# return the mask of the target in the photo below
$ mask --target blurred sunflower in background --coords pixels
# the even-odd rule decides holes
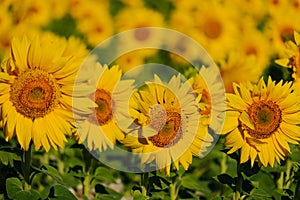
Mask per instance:
[[[179,75],[172,77],[168,84],[164,85],[158,76],[155,76],[154,82],[148,82],[146,85],[135,92],[130,99],[130,113],[134,121],[131,127],[132,129],[123,141],[123,144],[131,149],[136,153],[141,153],[141,160],[142,164],[149,164],[155,162],[156,168],[163,171],[170,176],[170,167],[173,162],[176,169],[179,169],[179,163],[187,170],[192,161],[192,154],[199,155],[203,140],[202,132],[197,132],[199,121],[198,108],[193,91],[188,82],[181,84]]]
[[[20,38],[13,38],[12,43],[11,54],[1,64],[0,80],[1,88],[0,96],[1,114],[7,141],[16,136],[22,149],[28,150],[32,140],[37,151],[42,147],[48,152],[51,146],[55,149],[62,147],[66,139],[65,135],[71,136],[73,132],[72,98],[76,98],[72,94],[73,83],[80,65],[87,53],[85,46],[72,37],[68,40],[50,34],[38,36],[31,40],[26,37]],[[76,46],[76,52],[74,53],[74,46]]]
[[[115,17],[116,21],[115,26],[117,32],[121,32],[131,30],[130,34],[126,34],[125,37],[120,37],[118,48],[120,52],[128,49],[132,50],[138,47],[137,56],[144,58],[147,56],[152,56],[157,53],[157,49],[147,49],[148,46],[157,46],[154,44],[160,44],[162,39],[162,35],[156,32],[151,30],[151,27],[159,27],[163,28],[165,25],[164,18],[162,14],[154,10],[150,9],[146,7],[126,7],[119,12]],[[149,20],[149,16],[151,16],[151,20]]]
[[[240,51],[234,51],[234,50],[228,53],[228,57],[219,61],[220,72],[222,76],[222,80],[223,80],[226,91],[227,92],[234,92],[234,90],[232,84],[233,82],[238,83],[250,81],[251,82],[256,82],[260,79],[262,69],[258,69],[252,66],[256,66],[256,57],[253,55],[245,56],[244,57]]]
[[[293,71],[292,77],[296,83],[297,82],[300,75],[299,68],[300,70],[300,35],[298,32],[294,31],[294,37],[293,41],[291,40],[287,41],[285,44],[286,48],[285,51],[285,55],[281,58],[276,60],[275,62],[281,66],[291,68]]]
[[[252,167],[257,157],[260,163],[264,165],[273,167],[275,159],[279,164],[290,151],[289,143],[294,144],[298,144],[300,137],[300,127],[296,125],[300,123],[300,116],[298,96],[294,93],[290,83],[281,83],[276,84],[269,78],[266,84],[262,78],[257,85],[249,83],[245,84],[234,84],[234,94],[227,94],[227,102],[228,100],[226,115],[223,132],[226,136],[225,145],[232,148],[227,153],[232,153],[240,149],[240,164],[250,160]]]

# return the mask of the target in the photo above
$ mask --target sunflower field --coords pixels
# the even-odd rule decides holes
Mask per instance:
[[[221,200],[225,199],[244,200],[300,200],[300,0],[185,0],[42,0],[0,0],[0,199],[25,200],[87,200],[91,199],[108,200],[173,200],[186,199]]]

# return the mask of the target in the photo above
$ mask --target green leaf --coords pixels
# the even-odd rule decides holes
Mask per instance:
[[[118,200],[122,198],[122,195],[120,194],[101,194],[97,195],[95,199],[104,200]]]
[[[52,187],[51,186],[49,197],[49,199],[64,200],[77,200],[77,198],[71,193],[69,189],[62,185],[56,185]]]
[[[152,199],[162,199],[166,200],[168,198],[168,194],[164,191],[159,191],[161,192],[153,192],[151,198]]]
[[[36,200],[40,198],[40,197],[39,193],[35,190],[32,189],[28,190],[23,190],[22,182],[17,178],[13,177],[15,178],[10,178],[6,180],[6,187],[7,193],[9,198],[16,200],[22,199],[23,200]]]
[[[291,146],[291,151],[292,153],[288,156],[290,157],[292,161],[299,162],[300,162],[300,150],[298,146],[292,145]]]
[[[151,199],[147,196],[144,196],[139,190],[135,190],[133,193],[133,199],[136,200],[146,200]]]
[[[48,187],[45,187],[40,193],[40,197],[43,199],[47,199],[48,195],[49,197],[50,189],[52,188]]]
[[[58,171],[53,167],[49,165],[43,165],[41,168],[41,172],[51,177],[59,183],[62,184],[63,182],[63,180]]]
[[[194,190],[199,190],[199,189],[201,186],[200,182],[198,180],[194,175],[190,174],[188,175],[187,175],[183,177],[182,176],[181,184],[183,187]]]
[[[19,156],[17,154],[10,152],[4,151],[0,151],[0,162],[7,166],[8,165],[13,166],[13,160],[19,160],[19,161],[21,160]]]
[[[260,171],[260,172],[250,177],[249,180],[251,181],[252,185],[258,188],[260,188],[260,190],[262,190],[271,195],[274,190],[276,187],[272,176],[269,174],[262,171]],[[252,189],[251,193],[253,191]]]
[[[40,199],[40,193],[39,195],[38,191],[31,189],[27,191],[24,190],[17,193],[15,195],[13,199],[18,200],[22,199],[23,200],[36,200]]]
[[[116,191],[102,184],[97,184],[96,186],[95,184],[95,189],[96,193],[105,194],[117,195],[120,194]]]
[[[165,179],[163,177],[157,176],[153,176],[149,178],[149,185],[151,185],[155,188],[153,189],[162,190],[163,190],[167,188],[168,188],[169,182]]]
[[[95,173],[94,178],[98,181],[103,181],[111,183],[114,183],[115,181],[115,179],[112,174],[111,171],[110,171],[106,168],[101,166],[99,167],[95,170]]]
[[[80,180],[77,179],[72,175],[68,173],[64,173],[62,176],[62,178],[64,182],[64,184],[74,188],[81,183]]]
[[[271,198],[273,197],[264,190],[259,188],[256,188],[252,190],[250,194],[251,197],[253,197],[253,199],[260,200],[264,200],[270,198]]]
[[[6,181],[6,188],[8,195],[8,197],[13,199],[16,194],[17,193],[23,190],[22,182],[17,178],[13,177],[14,178],[8,178]]]

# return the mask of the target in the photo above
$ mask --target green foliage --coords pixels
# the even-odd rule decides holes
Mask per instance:
[[[228,150],[223,147],[224,137],[220,139],[212,151],[203,158],[194,158],[187,171],[181,165],[178,171],[172,168],[170,178],[160,171],[145,174],[143,184],[140,180],[140,174],[125,173],[107,167],[91,156],[84,146],[78,144],[73,140],[69,139],[65,147],[56,152],[52,149],[48,152],[41,150],[32,154],[32,161],[29,172],[30,178],[29,183],[25,182],[22,170],[22,158],[23,152],[15,140],[6,142],[3,130],[0,128],[0,199],[32,200],[41,199],[76,200],[79,195],[84,199],[118,200],[124,197],[132,197],[136,200],[161,199],[167,200],[172,199],[196,199],[213,200],[234,199],[233,194],[240,186],[241,190],[241,199],[266,200],[264,199],[287,200],[300,198],[300,150],[299,145],[291,145],[291,154],[280,164],[270,167],[264,167],[256,161],[252,167],[250,162],[239,164],[239,156],[238,152],[227,154]],[[84,36],[78,32],[76,21],[71,15],[67,14],[60,19],[54,19],[47,25],[43,27],[43,31],[49,31],[67,38],[71,36],[77,37],[84,41]],[[169,52],[159,50],[157,54],[145,59],[145,63],[158,63],[170,66],[188,78],[197,73],[196,69],[188,64],[180,64],[172,59]],[[292,81],[291,69],[281,67],[275,63],[273,58],[264,73],[264,77],[270,76],[277,81]],[[156,10],[164,15],[167,22],[173,10],[174,6],[171,0],[162,0],[158,1],[144,0],[145,7]],[[113,17],[125,7],[121,0],[110,0],[110,13]],[[256,27],[260,30],[264,30],[268,21],[268,17],[264,17]],[[238,185],[238,180],[242,180],[242,184]],[[0,61],[3,56],[0,52]]]
[[[32,189],[28,190],[24,190],[23,187],[22,182],[17,178],[8,178],[6,182],[6,188],[9,199],[10,198],[14,200],[24,199],[25,200],[36,200],[40,198],[40,196],[38,192],[36,190]]]
[[[76,23],[76,21],[69,15],[67,15],[63,17],[64,18],[54,20],[46,26],[44,28],[45,31],[50,31],[60,36],[66,37],[75,36],[80,38],[84,38],[77,32]]]
[[[69,189],[64,186],[60,185],[56,185],[52,187],[51,186],[49,197],[50,200],[52,199],[61,200],[77,200],[77,199],[69,190]]]

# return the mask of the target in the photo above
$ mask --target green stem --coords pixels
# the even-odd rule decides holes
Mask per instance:
[[[170,186],[170,196],[171,200],[176,200],[177,196],[176,191],[176,184],[175,183],[171,183]]]
[[[143,173],[141,173],[141,184],[142,194],[145,196],[147,196],[148,183],[149,179],[149,173],[147,172]]]
[[[85,164],[84,169],[85,177],[82,182],[83,186],[83,194],[88,198],[91,187],[91,178],[92,170],[91,166],[92,160],[92,156],[88,150],[87,149],[83,149],[83,156]]]
[[[25,180],[24,189],[27,190],[31,189],[30,180],[30,175],[31,159],[31,145],[29,145],[29,147],[28,151],[24,151],[23,154],[22,165],[22,169],[24,180]]]
[[[286,164],[287,168],[286,171],[286,175],[284,185],[285,183],[285,188],[290,188],[290,184],[293,182],[289,179],[292,177],[291,172],[292,172],[292,168],[293,164],[291,160],[288,159]]]
[[[277,188],[281,190],[283,189],[284,176],[284,172],[281,172],[280,175],[279,179],[277,181]]]
[[[239,157],[237,161],[237,178],[236,182],[235,195],[235,200],[239,200],[241,197],[242,191],[243,177],[241,171],[240,158],[240,154],[238,155]]]
[[[300,170],[299,168],[295,174],[296,180],[296,186],[294,199],[297,200],[299,200],[300,198]]]
[[[88,199],[89,198],[90,186],[91,177],[92,176],[88,175],[84,178],[83,185],[83,191],[84,197],[85,195]]]
[[[221,172],[221,174],[226,173],[227,169],[227,155],[225,154],[223,154],[222,157],[220,164]]]

